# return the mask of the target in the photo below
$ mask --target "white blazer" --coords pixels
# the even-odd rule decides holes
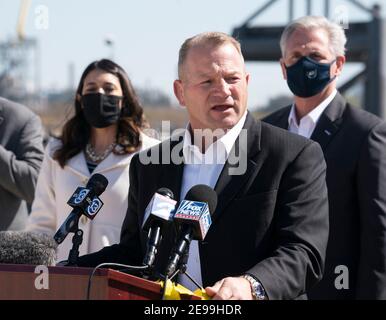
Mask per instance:
[[[53,152],[62,144],[58,139],[52,139],[47,145],[43,162],[39,175],[35,192],[35,196],[26,230],[46,234],[52,237],[68,216],[72,209],[67,202],[77,187],[86,185],[88,180],[92,174],[97,173],[103,174],[108,180],[108,186],[100,197],[104,205],[95,218],[91,221],[83,215],[79,222],[79,228],[83,230],[83,242],[79,249],[80,255],[91,253],[113,244],[119,243],[121,227],[127,210],[128,202],[129,178],[129,167],[133,154],[127,155],[116,155],[112,153],[97,166],[90,175],[83,151],[68,160],[64,168],[61,168],[57,161],[52,158]],[[73,234],[69,234],[59,247],[57,254],[57,261],[66,260],[72,247],[72,240]],[[141,133],[142,144],[141,151],[159,143],[160,142]]]

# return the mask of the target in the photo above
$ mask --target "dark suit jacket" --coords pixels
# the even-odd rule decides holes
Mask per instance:
[[[377,117],[358,108],[353,107],[344,100],[339,92],[322,114],[310,139],[318,142],[322,147],[327,165],[327,181],[330,209],[330,232],[326,260],[326,268],[323,280],[307,296],[316,299],[386,299],[386,123]],[[263,120],[279,127],[288,129],[289,106],[274,113]],[[335,285],[335,279],[343,273],[337,270],[337,275],[334,268],[341,265],[347,266],[349,273],[349,289],[336,290]]]
[[[328,210],[327,191],[325,181],[325,165],[322,152],[318,144],[261,122],[248,115],[244,127],[247,131],[247,142],[245,146],[238,138],[234,146],[240,146],[240,155],[247,163],[246,172],[242,175],[229,176],[230,163],[226,163],[215,188],[218,195],[218,205],[212,216],[213,221],[205,240],[199,244],[203,284],[210,285],[227,276],[238,276],[246,272],[253,274],[261,281],[270,299],[292,299],[300,296],[320,279],[323,271],[323,265],[328,234]],[[146,244],[146,237],[141,230],[145,208],[153,195],[159,187],[166,187],[171,189],[176,196],[180,194],[184,164],[156,164],[144,165],[139,162],[140,158],[137,154],[132,160],[130,170],[129,208],[122,229],[120,244],[80,258],[79,266],[91,266],[107,261],[141,264]],[[164,272],[174,241],[175,231],[170,227],[164,231],[164,237],[156,263],[156,268]],[[182,150],[182,142],[168,140],[148,151],[158,154],[164,149],[165,155],[170,155],[170,150]]]
[[[30,110],[24,106],[2,98],[0,98],[0,206],[1,210],[0,215],[0,230],[21,230],[25,227],[28,216],[28,212],[26,203],[31,204],[34,197],[35,186],[43,158],[43,131],[39,117]]]

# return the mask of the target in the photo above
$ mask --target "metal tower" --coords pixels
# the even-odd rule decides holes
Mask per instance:
[[[353,62],[359,62],[364,63],[365,69],[339,88],[343,94],[351,87],[359,81],[363,81],[365,85],[364,96],[364,108],[369,111],[385,119],[386,117],[386,25],[385,20],[381,18],[379,5],[375,5],[370,9],[357,0],[346,0],[347,4],[354,6],[369,14],[370,18],[369,22],[360,22],[350,23],[345,31],[348,39],[346,57],[348,63]],[[263,26],[255,27],[251,26],[251,22],[279,0],[269,0],[255,12],[240,26],[233,30],[233,35],[240,40],[244,57],[248,61],[278,61],[281,56],[279,41],[285,26]],[[288,0],[288,21],[294,20],[295,0]],[[331,0],[324,0],[324,15],[330,19]],[[313,14],[313,0],[305,0],[306,8],[306,15]],[[296,1],[298,5],[300,1]]]

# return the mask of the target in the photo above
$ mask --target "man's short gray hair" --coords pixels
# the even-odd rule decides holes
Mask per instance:
[[[289,23],[284,30],[281,36],[280,43],[281,51],[283,58],[286,50],[286,45],[288,40],[294,31],[301,29],[306,30],[311,30],[320,29],[325,30],[328,35],[330,47],[330,51],[336,56],[344,56],[346,50],[345,45],[347,41],[344,30],[339,24],[333,22],[322,16],[304,16]]]
[[[215,47],[220,46],[226,44],[231,44],[235,47],[242,57],[242,54],[240,44],[235,38],[225,33],[219,32],[205,32],[194,36],[185,40],[181,47],[179,51],[178,68],[178,74],[180,79],[181,76],[182,67],[186,59],[188,53],[191,48],[201,46],[210,45]]]

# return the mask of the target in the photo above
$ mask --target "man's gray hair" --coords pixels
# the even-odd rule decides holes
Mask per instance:
[[[231,44],[235,47],[242,57],[242,54],[240,44],[235,38],[225,33],[219,32],[205,32],[194,36],[185,40],[181,47],[179,51],[178,68],[178,74],[180,79],[181,77],[182,67],[186,59],[188,53],[190,49],[194,47],[210,45],[215,47],[220,46],[226,44]]]
[[[336,56],[344,56],[346,48],[345,47],[347,40],[344,30],[339,24],[333,22],[322,16],[304,16],[289,23],[286,27],[281,36],[280,43],[281,51],[283,58],[286,50],[286,45],[288,40],[294,31],[301,29],[306,30],[310,30],[321,29],[327,32],[329,40],[330,47],[330,51]]]

